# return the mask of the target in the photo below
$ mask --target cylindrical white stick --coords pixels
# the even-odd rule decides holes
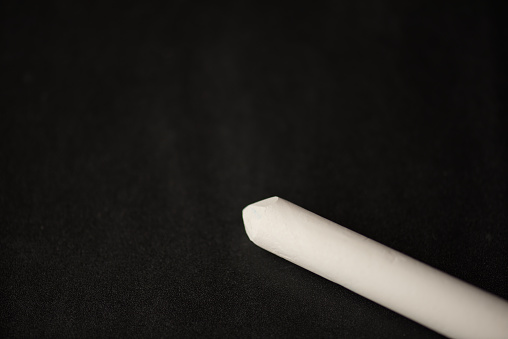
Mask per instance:
[[[455,338],[508,338],[508,302],[416,260],[317,215],[278,197],[272,197],[247,206],[242,212],[247,234],[255,244],[277,255],[349,289],[444,335]]]

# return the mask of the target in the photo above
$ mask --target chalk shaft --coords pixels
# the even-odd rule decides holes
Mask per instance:
[[[444,335],[455,338],[508,338],[508,302],[496,296],[471,285],[330,221],[278,197],[272,197],[247,206],[242,212],[247,234],[255,244],[277,255],[349,289]]]

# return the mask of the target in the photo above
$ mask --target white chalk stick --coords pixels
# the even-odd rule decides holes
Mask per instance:
[[[254,243],[262,248],[343,286],[359,294],[446,336],[454,338],[508,338],[508,302],[494,295],[484,291],[363,236],[278,197],[272,197],[247,206],[242,212],[247,234]]]

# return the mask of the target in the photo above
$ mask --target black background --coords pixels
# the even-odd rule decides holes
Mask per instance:
[[[275,194],[502,297],[508,299],[508,187],[505,11],[488,3],[429,5],[426,1],[353,3],[335,2],[282,6],[252,2],[220,4],[190,3],[98,5],[64,1],[35,4],[16,2],[2,4],[2,105],[0,123],[0,262],[1,332],[8,336],[154,336],[274,337],[435,338],[438,334],[253,245],[244,232],[241,209],[248,204]]]

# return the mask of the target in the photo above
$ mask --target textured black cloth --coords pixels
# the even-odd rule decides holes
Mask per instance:
[[[35,337],[247,337],[433,338],[439,335],[344,288],[256,247],[246,236],[240,213],[244,205],[277,195],[497,295],[508,299],[508,186],[505,10],[487,3],[430,5],[425,1],[402,2],[320,3],[276,7],[255,2],[216,4],[180,2],[153,4],[92,5],[87,2],[55,1],[36,5],[13,1],[2,6],[0,149],[0,325],[2,337]]]

